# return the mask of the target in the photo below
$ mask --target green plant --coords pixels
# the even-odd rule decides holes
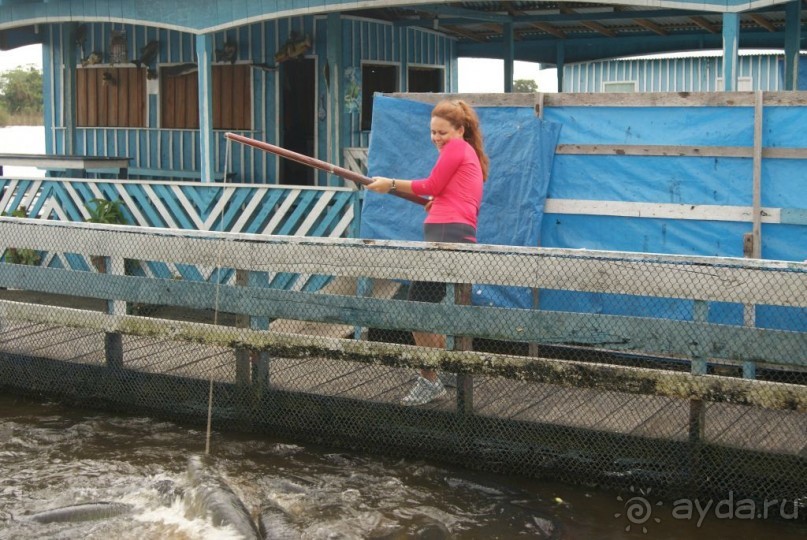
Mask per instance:
[[[5,255],[5,261],[10,263],[17,264],[30,265],[34,266],[39,265],[42,259],[40,253],[33,249],[21,248],[7,248]],[[26,206],[21,206],[11,212],[10,216],[18,218],[28,218],[28,213]],[[5,211],[1,214],[4,216],[8,215]]]
[[[127,222],[123,214],[123,202],[120,200],[111,201],[99,198],[92,198],[85,206],[91,216],[87,221],[93,223],[118,224],[126,224]]]
[[[110,201],[102,198],[93,198],[84,205],[90,215],[86,222],[105,224],[126,224],[127,222],[122,210],[123,206],[123,201],[119,200]],[[98,271],[102,273],[107,272],[105,257],[95,256],[91,256],[91,261]],[[131,263],[128,263],[128,260],[124,260],[125,266],[132,267]]]

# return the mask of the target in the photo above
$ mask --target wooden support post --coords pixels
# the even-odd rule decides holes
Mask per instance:
[[[63,153],[69,155],[76,154],[77,110],[77,97],[75,92],[76,84],[76,45],[71,25],[63,25],[62,28],[60,45],[62,53],[61,62],[57,62],[54,66],[64,66],[61,73],[62,95],[62,112],[61,119],[63,123]]]
[[[344,99],[341,87],[341,82],[343,66],[342,25],[342,15],[337,12],[332,12],[327,15],[326,30],[326,55],[325,64],[327,68],[326,72],[325,89],[327,96],[327,153],[328,161],[337,165],[343,162],[341,151],[343,104]],[[341,185],[340,181],[331,174],[328,178],[328,185],[333,186]]]
[[[701,478],[700,471],[701,458],[700,454],[703,442],[703,437],[705,422],[705,402],[700,399],[690,399],[689,420],[690,466],[690,477],[694,482]],[[692,375],[707,375],[707,359],[703,343],[705,338],[698,335],[698,349],[693,355],[691,370]],[[694,300],[693,318],[694,322],[706,322],[708,318],[708,302],[701,300]]]
[[[457,413],[463,416],[473,415],[473,376],[464,374],[458,374],[457,381]],[[455,284],[454,289],[453,302],[458,305],[471,305],[472,288],[471,284]],[[462,351],[468,351],[472,350],[472,338],[469,336],[453,336],[453,350]]]
[[[514,61],[515,57],[514,36],[514,26],[512,22],[503,24],[504,58],[504,93],[513,93]]]
[[[356,292],[356,296],[362,298],[368,297],[372,295],[374,279],[365,277],[357,277]],[[360,326],[354,326],[354,340],[361,340],[364,327]]]
[[[753,172],[752,203],[752,231],[750,237],[750,246],[747,246],[747,234],[744,238],[744,247],[743,252],[745,257],[757,259],[761,258],[761,225],[762,217],[761,196],[763,111],[763,94],[760,90],[755,95],[754,107]],[[744,326],[754,327],[756,318],[756,305],[746,303],[743,307],[743,316]],[[755,379],[756,371],[756,362],[746,361],[743,364],[743,378]]]
[[[114,369],[122,369],[124,365],[123,357],[122,334],[117,332],[105,332],[105,358],[107,367]],[[106,273],[121,275],[125,273],[124,259],[121,257],[103,257],[103,266],[102,270]],[[122,315],[126,314],[126,302],[118,300],[109,299],[107,302],[107,312],[112,315]]]
[[[801,36],[801,20],[802,2],[799,0],[792,0],[785,5],[785,32],[784,55],[785,72],[784,77],[784,90],[793,91],[798,90],[798,77]]]
[[[198,100],[199,122],[199,154],[201,178],[201,182],[213,182],[215,169],[215,152],[212,97],[213,91],[212,74],[213,34],[202,34],[196,36],[196,49],[198,69]]]
[[[258,403],[270,384],[269,356],[267,352],[240,348],[235,350],[236,366],[236,385],[245,388],[251,388],[254,403]],[[236,319],[236,327],[241,328],[259,329],[264,330],[268,329],[269,320],[264,317],[252,317],[247,315],[237,314]],[[236,286],[254,286],[265,274],[258,272],[252,272],[236,269]]]
[[[236,373],[236,384],[238,388],[245,388],[249,387],[251,380],[251,364],[250,356],[253,351],[243,348],[237,348],[235,351]],[[248,286],[249,272],[241,269],[236,269],[236,286]],[[241,328],[249,328],[249,321],[250,317],[248,315],[236,314],[236,327]]]

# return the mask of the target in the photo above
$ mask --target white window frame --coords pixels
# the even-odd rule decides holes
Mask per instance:
[[[638,81],[632,80],[624,80],[620,81],[603,81],[601,91],[602,93],[617,92],[638,92]],[[609,85],[610,87],[623,86],[631,85],[633,90],[609,90]]]
[[[754,91],[753,82],[753,77],[749,76],[742,76],[737,78],[737,91]],[[715,87],[716,91],[721,92],[725,90],[724,79],[721,77],[717,77]]]

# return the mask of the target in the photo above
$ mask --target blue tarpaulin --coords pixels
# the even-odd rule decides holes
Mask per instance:
[[[751,207],[753,203],[753,159],[732,157],[584,155],[556,155],[548,196],[552,200],[598,201]],[[563,125],[559,144],[618,144],[754,148],[754,107],[614,107],[546,107],[545,118]],[[751,222],[617,216],[546,214],[542,230],[541,246],[702,256],[743,257],[743,235],[752,231]],[[541,291],[541,309],[664,317],[691,321],[693,302],[635,297],[628,302],[620,295],[588,294],[559,291]],[[798,215],[807,207],[807,191],[803,186],[803,160],[767,158],[762,161],[761,207],[781,208],[783,216]],[[807,147],[803,107],[765,107],[763,114],[763,148]],[[762,223],[762,258],[798,261],[807,260],[807,230],[793,218],[790,222]],[[786,317],[787,308],[756,307],[756,326],[794,329],[791,322],[804,317]],[[709,321],[726,324],[743,324],[744,305],[710,304]]]
[[[519,246],[539,246],[543,213],[555,149],[560,131],[560,124],[538,120],[532,107],[477,107],[484,138],[485,150],[490,159],[490,174],[485,186],[479,218],[477,239],[480,243]],[[411,179],[426,178],[439,155],[430,140],[429,125],[432,105],[404,99],[381,96],[374,96],[373,121],[369,150],[369,175]],[[367,191],[362,212],[361,236],[366,238],[422,241],[425,210],[420,206],[393,196],[377,194]],[[473,291],[474,304],[485,305],[530,307],[532,302],[530,290],[476,285]]]
[[[479,243],[704,256],[743,257],[743,237],[753,226],[748,220],[731,221],[645,217],[641,215],[596,215],[585,212],[588,201],[750,208],[753,203],[753,160],[748,157],[554,154],[557,145],[645,145],[754,148],[754,107],[600,107],[568,106],[544,108],[544,122],[535,117],[532,108],[504,107],[478,108],[492,170],[485,188],[478,233]],[[426,177],[438,155],[429,139],[430,105],[396,98],[376,97],[369,158],[369,174],[402,178]],[[761,206],[781,210],[781,221],[762,223],[762,258],[807,261],[807,190],[803,190],[803,160],[767,157],[762,161]],[[540,309],[692,320],[693,302],[686,300],[564,291],[540,290]],[[391,196],[367,193],[362,220],[362,235],[367,238],[422,240],[423,208]],[[763,148],[804,148],[807,144],[803,107],[764,107]],[[474,285],[474,304],[524,308],[533,306],[530,290]],[[756,326],[794,330],[793,321],[805,318],[787,316],[798,308],[756,306]],[[742,325],[745,306],[711,302],[708,317],[711,322]],[[581,213],[544,213],[545,199],[572,202]]]

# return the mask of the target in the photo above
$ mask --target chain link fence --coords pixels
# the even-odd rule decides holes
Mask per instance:
[[[807,263],[496,246],[267,236],[0,218],[0,288],[0,386],[8,391],[47,395],[75,403],[201,423],[211,414],[214,429],[280,433],[299,439],[448,461],[477,468],[611,487],[652,487],[656,493],[734,493],[806,504],[807,462]],[[421,372],[439,375],[443,390],[423,405],[403,405]],[[206,268],[207,281],[158,276],[142,269],[165,263]],[[438,283],[440,302],[412,301],[407,294],[412,282]],[[72,258],[88,262],[84,270],[57,263]]]

